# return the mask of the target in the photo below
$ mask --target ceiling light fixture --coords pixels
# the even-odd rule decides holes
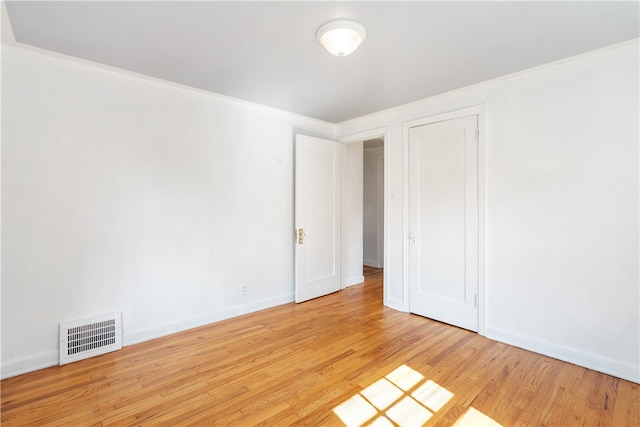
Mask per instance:
[[[338,19],[323,24],[317,31],[316,35],[318,40],[331,54],[342,57],[353,53],[365,39],[366,35],[365,28],[360,24],[352,20]]]

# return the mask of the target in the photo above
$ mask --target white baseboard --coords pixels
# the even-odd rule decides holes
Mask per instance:
[[[640,366],[638,366],[605,357],[547,341],[494,328],[488,327],[485,330],[487,338],[491,339],[551,357],[590,369],[620,378],[640,384]]]
[[[488,338],[591,369],[640,384],[640,367],[630,364],[535,338],[509,332],[494,328],[488,327],[484,330]],[[292,302],[295,296],[291,293],[219,310],[148,329],[125,333],[123,341],[125,346],[134,344],[201,326],[268,308]],[[9,361],[3,361],[0,378],[4,379],[40,369],[58,365],[60,353],[56,350],[41,353],[36,355]],[[403,312],[402,300],[387,299],[387,307]]]
[[[363,261],[363,265],[366,266],[377,268],[381,268],[383,266],[379,265],[379,264],[377,260],[370,260],[364,259]]]
[[[358,276],[346,279],[345,279],[344,283],[343,288],[345,288],[363,283],[365,282],[364,276]]]
[[[8,361],[7,362],[3,361],[1,371],[0,378],[4,379],[37,370],[59,365],[59,350],[47,351],[36,355],[14,360]]]
[[[288,303],[294,300],[293,292],[278,296],[222,309],[196,316],[142,330],[133,331],[129,333],[126,332],[126,324],[122,326],[125,331],[123,338],[123,345],[127,346],[172,334],[219,321]],[[2,361],[0,378],[4,379],[45,368],[59,365],[59,350],[53,350],[36,355],[8,361]]]
[[[123,341],[124,345],[131,345],[183,331],[250,313],[288,303],[294,301],[294,293],[289,293],[274,297],[221,309],[200,315],[187,318],[174,322],[142,330],[139,330],[124,334]]]
[[[390,298],[387,298],[386,301],[385,306],[392,309],[403,312],[405,312],[403,302],[402,300],[398,300]]]

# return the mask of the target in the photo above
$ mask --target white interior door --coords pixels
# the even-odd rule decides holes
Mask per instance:
[[[295,255],[295,301],[300,302],[341,290],[341,204],[341,145],[337,142],[296,134],[295,159],[295,222],[296,232]]]
[[[475,115],[411,128],[409,132],[410,240],[410,297],[409,304],[411,312],[474,331],[478,331],[478,256],[479,252],[478,197],[478,144],[477,137],[478,119]]]

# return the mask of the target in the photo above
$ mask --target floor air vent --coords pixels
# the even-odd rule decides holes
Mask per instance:
[[[122,317],[121,312],[116,312],[97,316],[91,318],[64,322],[60,323],[60,357],[59,364],[62,365],[117,350],[122,348]]]

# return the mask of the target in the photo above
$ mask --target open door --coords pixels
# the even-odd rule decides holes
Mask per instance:
[[[295,301],[300,302],[339,291],[341,286],[341,146],[338,142],[296,134],[295,148]]]

